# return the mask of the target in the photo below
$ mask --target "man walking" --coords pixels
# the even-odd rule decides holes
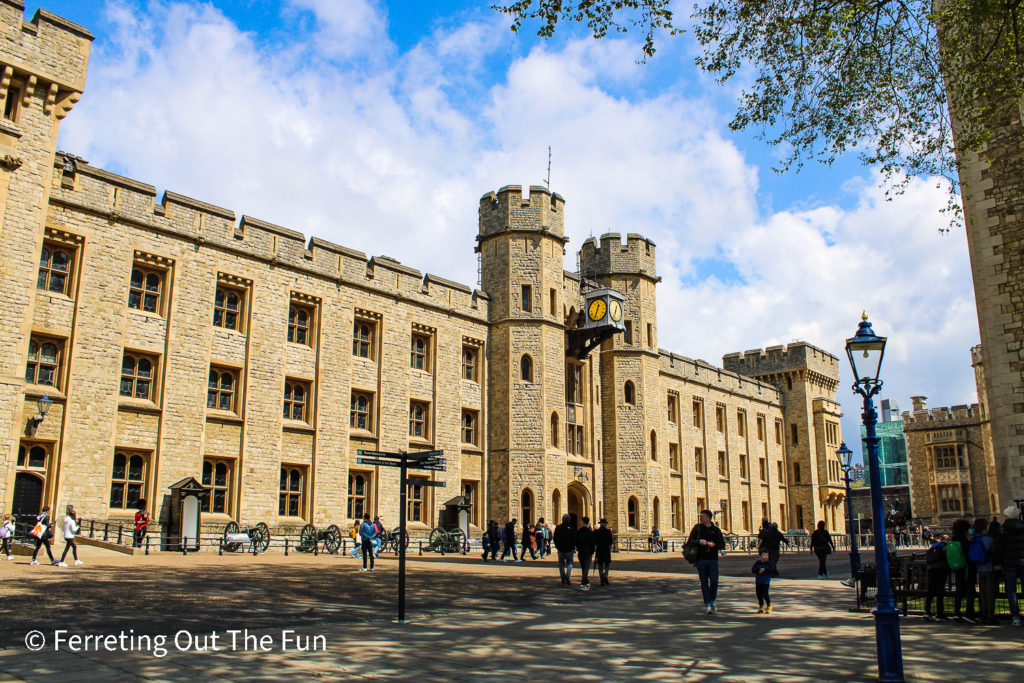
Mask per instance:
[[[599,527],[594,532],[594,539],[596,551],[595,556],[596,567],[598,571],[601,585],[609,585],[609,575],[611,559],[611,550],[614,543],[614,536],[605,519],[599,520]]]
[[[778,562],[781,551],[781,543],[785,543],[788,547],[791,544],[778,529],[777,523],[772,523],[769,528],[763,530],[763,534],[759,534],[760,538],[760,543],[758,548],[758,552],[768,552],[769,558],[773,568],[772,573],[772,577],[778,577]]]
[[[585,516],[581,520],[581,524],[575,535],[575,545],[582,574],[581,585],[581,590],[590,590],[589,574],[591,563],[595,548],[594,533],[593,529],[589,525],[589,518]]]
[[[561,580],[561,584],[565,586],[571,585],[571,574],[573,567],[573,559],[575,547],[574,531],[570,522],[570,518],[567,514],[562,516],[562,523],[557,526],[553,535],[553,540],[557,553]]]
[[[521,561],[517,554],[516,548],[517,542],[516,534],[515,530],[517,519],[513,518],[504,528],[503,537],[504,547],[501,558],[503,562],[511,550],[513,561]]]
[[[712,513],[708,510],[701,510],[700,515],[700,521],[691,531],[688,541],[697,545],[697,555],[696,566],[700,579],[702,596],[705,606],[705,611],[708,616],[717,610],[716,602],[719,578],[719,570],[718,557],[719,551],[724,545],[724,537],[720,529],[714,525]]]
[[[376,527],[370,520],[370,514],[365,514],[359,530],[361,541],[362,556],[363,566],[360,571],[374,571],[374,544],[373,542],[376,537]]]

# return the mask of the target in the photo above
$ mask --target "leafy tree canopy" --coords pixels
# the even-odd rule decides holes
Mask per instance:
[[[560,21],[585,24],[596,39],[613,32],[638,31],[643,36],[642,61],[654,56],[657,42],[691,29],[703,48],[695,63],[722,83],[742,73],[751,79],[742,92],[730,127],[734,130],[753,129],[761,139],[788,151],[775,170],[799,169],[807,158],[828,164],[855,147],[863,163],[881,167],[891,192],[900,193],[912,177],[941,176],[949,181],[950,207],[957,216],[955,135],[960,153],[979,151],[991,137],[991,127],[1015,113],[1024,93],[1024,58],[1021,51],[1021,0],[811,0],[697,0],[689,24],[680,25],[670,9],[671,0],[521,0],[492,8],[512,17],[512,31],[519,31],[525,22],[539,22],[538,36],[551,37]]]

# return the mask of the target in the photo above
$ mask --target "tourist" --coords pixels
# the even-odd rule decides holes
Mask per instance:
[[[482,556],[483,561],[487,563],[488,555],[492,553],[490,527],[490,523],[489,521],[487,527],[483,532],[481,536],[481,546],[483,551]]]
[[[831,537],[826,528],[824,521],[819,521],[816,529],[812,534],[810,540],[811,552],[817,556],[819,562],[818,569],[818,579],[827,578],[828,574],[827,567],[827,557],[834,551],[835,547]]]
[[[762,552],[759,558],[754,564],[751,571],[755,576],[755,589],[756,595],[759,605],[758,613],[772,613],[772,604],[770,596],[770,586],[772,575],[772,568],[769,556],[767,552]]]
[[[135,528],[133,539],[133,547],[142,547],[143,541],[148,531],[148,526],[150,519],[146,506],[146,500],[140,499],[137,504],[138,505],[134,520]]]
[[[488,534],[490,539],[491,557],[491,561],[497,561],[498,557],[497,555],[500,548],[501,531],[496,521],[492,520],[488,524]]]
[[[363,566],[360,571],[374,571],[374,549],[373,540],[376,535],[376,527],[370,520],[370,516],[367,512],[364,516],[362,524],[360,525],[359,534],[361,538],[362,560]]]
[[[354,523],[353,527],[350,529],[349,534],[353,544],[350,553],[354,558],[358,558],[361,546],[361,543],[359,539],[359,528],[361,524],[361,521],[357,519]]]
[[[947,563],[953,576],[954,584],[954,620],[961,623],[966,622],[973,623],[973,604],[969,603],[966,617],[962,614],[962,604],[967,594],[967,554],[969,542],[968,535],[970,524],[966,519],[960,518],[953,522],[951,529],[951,537],[946,549]]]
[[[581,524],[579,528],[575,533],[575,546],[581,570],[582,575],[580,587],[583,590],[590,590],[589,573],[593,556],[595,550],[594,531],[589,525],[589,518],[585,515],[581,520]]]
[[[78,532],[80,526],[76,514],[72,505],[68,503],[67,510],[67,514],[63,521],[63,532],[66,545],[58,566],[63,567],[69,566],[65,562],[69,549],[72,553],[74,558],[74,565],[79,566],[84,563],[77,557],[77,547],[75,543],[75,537]]]
[[[6,515],[0,525],[0,541],[2,541],[2,551],[6,556],[7,561],[13,560],[11,545],[15,532],[15,525],[10,515]]]
[[[44,505],[41,512],[36,518],[36,524],[31,533],[37,538],[35,548],[30,565],[38,565],[37,556],[41,547],[45,547],[48,556],[53,566],[58,564],[53,555],[51,550],[50,541],[52,534],[50,514],[50,506]]]
[[[772,565],[772,577],[778,577],[778,566],[781,550],[781,543],[785,543],[787,546],[792,545],[779,530],[777,523],[773,523],[759,535],[759,543],[758,552],[767,551]]]
[[[504,548],[500,560],[505,561],[510,551],[514,562],[523,560],[517,556],[516,548],[517,546],[517,540],[515,528],[517,523],[517,518],[514,518],[508,522],[504,528],[502,539],[504,544]]]
[[[977,580],[977,584],[980,591],[979,606],[980,622],[985,625],[999,624],[994,615],[995,589],[994,557],[996,548],[994,540],[987,532],[990,524],[983,518],[977,518],[973,526],[974,533],[971,539],[968,551],[968,557],[969,567],[973,567]],[[969,611],[973,608],[974,596],[974,584],[970,582]]]
[[[543,559],[549,552],[548,546],[549,534],[549,530],[545,522],[544,518],[540,518],[535,528],[535,539],[540,559]]]
[[[716,603],[719,577],[718,554],[724,543],[724,537],[720,529],[714,525],[712,513],[708,510],[701,510],[699,523],[694,526],[689,536],[688,543],[695,543],[697,547],[697,559],[695,563],[700,579],[702,597],[704,602],[706,614],[711,614],[717,611]]]
[[[925,604],[925,619],[929,621],[946,621],[945,610],[945,588],[948,577],[948,565],[946,557],[946,542],[941,538],[936,538],[925,554],[927,577],[927,594]],[[931,606],[934,599],[937,603],[937,615],[933,616],[931,612]]]
[[[537,560],[536,549],[535,527],[528,524],[524,524],[521,540],[522,548],[520,556],[524,559],[528,550],[529,551],[532,559]]]
[[[375,535],[373,539],[373,545],[374,557],[379,557],[379,553],[383,542],[384,527],[378,516],[375,516],[373,524],[375,532]]]
[[[661,552],[660,532],[656,526],[652,526],[651,532],[647,540],[648,542],[648,550],[652,552]]]
[[[1013,626],[1021,626],[1020,606],[1017,591],[1018,581],[1024,578],[1024,523],[1021,519],[1021,510],[1016,504],[1011,504],[1003,510],[1004,521],[998,543],[1002,560],[1003,573],[1005,581],[1005,590],[1008,598]]]
[[[574,532],[569,514],[565,514],[562,518],[562,523],[557,526],[553,534],[553,542],[557,552],[561,580],[561,584],[565,586],[571,585],[571,576],[573,565],[575,546]]]
[[[595,556],[595,563],[600,579],[600,584],[605,586],[610,585],[609,580],[609,575],[611,560],[611,552],[614,542],[614,536],[612,531],[608,526],[607,520],[601,519],[599,522],[599,526],[594,532]]]

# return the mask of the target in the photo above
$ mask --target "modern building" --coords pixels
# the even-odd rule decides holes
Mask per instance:
[[[879,439],[879,462],[881,473],[881,483],[882,487],[907,486],[909,482],[907,455],[902,421],[897,402],[891,399],[881,400],[882,418],[876,426],[876,434]],[[866,429],[862,424],[861,429],[862,458],[864,463],[868,461],[867,449],[863,440],[866,435]],[[864,468],[865,481],[870,482],[870,473]]]
[[[105,171],[56,148],[58,126],[83,93],[91,36],[87,30],[40,9],[28,23],[20,0],[0,0],[2,117],[0,129],[0,313],[0,499],[4,510],[23,515],[70,502],[88,519],[127,520],[143,499],[162,525],[169,518],[171,484],[192,477],[206,488],[205,523],[264,522],[276,528],[347,523],[367,512],[395,525],[399,514],[397,469],[358,464],[356,451],[443,450],[448,469],[415,474],[423,483],[409,486],[408,515],[414,531],[435,526],[442,502],[457,493],[468,498],[474,531],[488,520],[555,518],[568,511],[607,519],[620,534],[644,534],[655,524],[667,534],[687,531],[701,509],[711,508],[726,531],[755,531],[762,517],[807,529],[823,518],[831,529],[842,529],[843,488],[835,449],[841,441],[837,357],[804,342],[726,355],[722,368],[658,348],[656,245],[641,235],[609,233],[580,245],[579,272],[566,271],[565,199],[545,188],[509,186],[481,197],[475,247],[480,256],[480,289],[424,272],[381,255],[375,257],[186,196]],[[466,234],[467,259],[474,235]]]

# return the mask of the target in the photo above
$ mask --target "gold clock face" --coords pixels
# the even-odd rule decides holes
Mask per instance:
[[[621,304],[617,301],[610,301],[609,311],[611,319],[615,322],[619,322],[622,317],[622,309]]]
[[[601,320],[605,316],[607,309],[605,301],[601,299],[597,299],[591,303],[588,310],[588,314],[591,320],[596,321]]]

